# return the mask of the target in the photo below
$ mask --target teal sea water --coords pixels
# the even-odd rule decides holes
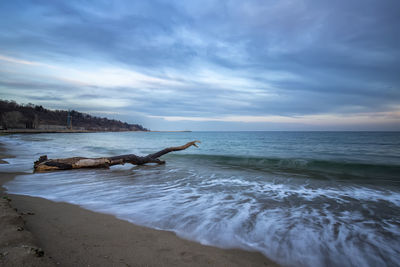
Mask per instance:
[[[259,251],[268,257],[286,266],[400,266],[400,133],[392,132],[200,132],[166,133],[125,132],[121,133],[48,134],[0,136],[0,141],[8,147],[16,157],[9,159],[10,165],[0,165],[0,171],[23,171],[27,173],[6,184],[7,192],[41,197],[76,204],[91,210],[112,214],[130,222],[154,228],[174,231],[181,237],[207,244],[227,248],[240,248]],[[97,157],[132,153],[143,155],[157,151],[165,147],[185,144],[193,140],[201,140],[200,147],[169,154],[163,157],[168,164],[157,166],[115,166],[109,169],[90,169],[32,174],[32,164],[40,155],[47,154],[51,159],[76,156]]]

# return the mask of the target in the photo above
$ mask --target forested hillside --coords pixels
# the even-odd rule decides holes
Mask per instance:
[[[135,124],[130,124],[116,120],[111,120],[106,118],[102,118],[79,112],[74,110],[70,111],[60,110],[50,110],[38,105],[30,104],[22,105],[18,104],[14,101],[0,100],[0,127],[3,129],[19,129],[23,128],[30,129],[79,129],[93,131],[149,131],[141,125]]]

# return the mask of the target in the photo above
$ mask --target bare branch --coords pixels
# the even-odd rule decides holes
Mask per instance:
[[[152,163],[163,164],[166,162],[159,159],[158,158],[168,153],[176,151],[184,150],[192,146],[198,147],[196,143],[200,143],[200,141],[193,141],[184,145],[176,147],[169,147],[155,153],[144,156],[139,156],[132,154],[123,155],[111,157],[97,158],[88,158],[78,157],[59,159],[48,159],[47,156],[41,156],[38,160],[34,162],[34,168],[35,172],[39,172],[59,170],[65,170],[83,168],[108,168],[111,166],[115,165],[128,163],[136,165],[142,165],[148,163]]]

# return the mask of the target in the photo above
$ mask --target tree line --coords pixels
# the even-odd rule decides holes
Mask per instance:
[[[4,129],[19,129],[23,128],[30,129],[39,129],[45,127],[62,127],[69,128],[72,124],[72,128],[78,128],[86,130],[101,131],[147,131],[149,130],[138,124],[130,124],[117,120],[98,117],[83,113],[73,110],[69,111],[61,110],[49,110],[40,105],[35,105],[31,103],[27,104],[19,104],[14,101],[0,100],[0,126]],[[73,123],[68,125],[68,120]]]

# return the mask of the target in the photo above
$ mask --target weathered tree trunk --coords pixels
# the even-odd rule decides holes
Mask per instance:
[[[165,154],[170,152],[183,150],[188,148],[191,146],[195,146],[197,147],[196,143],[200,143],[200,141],[193,141],[184,145],[176,147],[169,147],[155,153],[144,156],[139,156],[132,154],[123,155],[111,157],[95,158],[74,157],[70,158],[58,159],[48,159],[46,155],[45,156],[41,156],[38,160],[34,162],[34,171],[39,172],[59,170],[65,170],[83,168],[108,168],[111,166],[115,165],[128,163],[136,165],[142,165],[148,163],[152,163],[163,164],[166,162],[159,159],[158,158]]]

